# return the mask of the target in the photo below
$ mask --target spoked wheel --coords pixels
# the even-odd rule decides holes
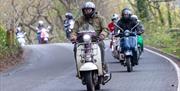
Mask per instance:
[[[86,84],[87,90],[88,91],[95,91],[95,86],[93,80],[93,75],[91,71],[87,72],[86,72],[84,76]]]
[[[127,71],[130,72],[134,71],[133,70],[131,59],[131,57],[127,57],[126,60]]]

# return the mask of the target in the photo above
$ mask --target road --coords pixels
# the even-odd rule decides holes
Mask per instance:
[[[60,43],[62,44],[39,45],[33,45],[25,47],[25,58],[26,62],[23,65],[8,73],[4,73],[0,74],[0,91],[86,91],[86,87],[82,85],[80,80],[75,77],[76,74],[74,58],[73,57],[73,45],[66,43]],[[126,68],[120,65],[117,60],[111,56],[110,48],[109,50],[106,42],[106,60],[109,65],[109,69],[112,73],[112,78],[110,82],[103,86],[101,91],[177,91],[178,82],[176,70],[175,69],[170,62],[163,58],[157,55],[151,53],[147,51],[144,52],[140,60],[140,64],[138,66],[134,67],[134,71],[130,73],[126,72]]]

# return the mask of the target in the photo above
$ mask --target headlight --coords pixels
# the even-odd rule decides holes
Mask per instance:
[[[125,36],[129,36],[131,34],[129,32],[125,32]]]
[[[83,37],[84,42],[90,42],[91,40],[91,36],[87,34],[86,33]]]
[[[125,32],[125,36],[129,36],[130,35],[130,31],[129,30],[125,30],[124,34]]]
[[[86,58],[85,59],[87,62],[92,61],[91,55],[86,55]]]

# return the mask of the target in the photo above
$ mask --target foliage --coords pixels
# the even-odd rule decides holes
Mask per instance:
[[[144,38],[145,40],[145,44],[153,46],[162,50],[169,53],[174,54],[180,58],[180,19],[180,9],[177,5],[175,1],[167,2],[154,2],[150,0],[127,0],[133,9],[136,15],[137,14],[139,16],[140,20],[142,20],[144,24],[145,28]],[[120,6],[124,6],[126,5],[122,5]],[[148,19],[145,19],[146,18]]]
[[[163,14],[164,19],[165,23],[163,26],[160,21],[158,19],[159,17],[157,16],[150,21],[144,21],[144,26],[145,24],[146,31],[144,37],[145,35],[145,44],[153,46],[161,49],[166,52],[174,54],[179,57],[180,57],[180,35],[179,37],[180,33],[180,29],[179,24],[180,17],[177,16],[179,12],[177,12],[178,10],[178,8],[174,10],[171,9],[171,14],[172,24],[171,29],[168,23],[168,19],[169,15],[168,16],[167,8],[165,4],[161,4],[161,8],[160,9]]]
[[[1,26],[0,27],[0,41],[1,39],[0,44],[0,59],[4,58],[10,55],[17,54],[18,53],[20,49],[18,45],[14,45],[14,46],[10,48],[7,46],[6,33],[5,29]]]

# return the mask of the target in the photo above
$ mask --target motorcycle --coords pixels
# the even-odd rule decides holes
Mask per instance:
[[[17,40],[21,47],[25,46],[26,43],[25,38],[26,33],[20,32],[18,34],[17,32],[16,38],[17,36]]]
[[[137,38],[138,40],[136,32],[130,32],[138,25],[136,25],[130,30],[126,30],[124,31],[121,27],[120,29],[125,32],[121,33],[120,33],[114,37],[120,37],[120,45],[119,49],[120,48],[118,52],[119,58],[118,58],[121,64],[127,67],[127,71],[130,72],[134,71],[133,70],[133,66],[138,65],[139,55],[140,55],[138,49],[138,45]]]
[[[99,45],[98,46],[99,39],[100,38],[96,37],[96,33],[93,27],[89,24],[84,24],[80,29],[79,28],[80,32],[78,32],[78,36],[77,40],[78,40],[75,44],[76,52],[75,57],[76,55],[76,61],[77,73],[77,77],[82,80],[82,84],[87,86],[87,91],[91,91],[100,90],[100,84],[104,85],[111,79],[111,75],[107,78],[106,79],[105,75],[101,59],[101,53]]]

